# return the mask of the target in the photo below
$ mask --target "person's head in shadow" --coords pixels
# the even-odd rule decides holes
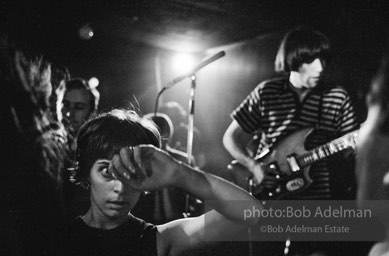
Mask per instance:
[[[378,225],[371,225],[375,232],[368,235],[374,235],[376,240],[385,239],[385,242],[377,243],[371,250],[369,255],[387,255],[389,251],[389,241],[387,235],[389,231],[389,204],[381,202],[389,199],[389,96],[389,57],[388,52],[384,56],[380,67],[376,75],[372,81],[366,99],[366,103],[368,110],[367,118],[360,128],[357,141],[356,158],[356,166],[355,170],[357,179],[357,200],[358,206],[373,212],[373,216],[376,216],[382,224]],[[377,224],[373,221],[372,224]]]
[[[176,129],[181,125],[186,125],[187,119],[188,119],[188,115],[184,107],[177,102],[173,101],[170,101],[165,103],[159,108],[159,112],[168,115],[172,122],[175,129],[176,127]]]
[[[57,105],[57,114],[59,118],[65,125],[71,133],[75,136],[82,124],[92,116],[97,111],[100,97],[98,90],[90,85],[86,80],[79,78],[75,78],[69,80],[57,89],[58,98]]]
[[[53,255],[60,254],[61,243],[58,237],[62,233],[59,229],[63,223],[62,216],[63,212],[61,196],[62,176],[66,152],[65,148],[66,142],[64,131],[53,130],[49,110],[49,98],[51,91],[50,74],[50,65],[40,58],[36,60],[27,60],[21,52],[8,43],[1,41],[0,46],[0,84],[2,91],[0,95],[0,114],[2,121],[0,136],[1,145],[0,154],[0,170],[2,178],[0,182],[1,203],[2,209],[0,215],[0,252],[4,255]]]
[[[171,141],[174,133],[174,128],[171,120],[166,114],[158,113],[150,113],[145,115],[144,114],[144,118],[147,118],[152,120],[157,126],[161,135],[161,148],[165,150],[167,149],[167,147]]]
[[[389,145],[389,56],[387,53],[383,58],[382,62],[377,74],[372,81],[366,100],[368,111],[368,115],[359,132],[357,146],[357,159],[356,170],[358,178],[358,199],[370,200],[389,198],[389,162],[387,156]]]

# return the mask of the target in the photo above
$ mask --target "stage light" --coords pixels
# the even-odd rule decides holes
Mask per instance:
[[[93,77],[89,79],[88,83],[91,88],[96,88],[99,84],[99,80],[95,77]]]
[[[180,53],[176,55],[175,55],[172,60],[172,67],[175,72],[177,72],[177,74],[184,74],[189,72],[194,68],[195,58],[190,54]]]
[[[93,29],[90,24],[86,24],[82,26],[79,30],[79,34],[80,38],[84,39],[85,40],[89,40],[94,36],[94,32]]]

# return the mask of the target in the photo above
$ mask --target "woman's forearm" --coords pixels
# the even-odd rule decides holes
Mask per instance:
[[[192,195],[205,201],[205,204],[209,203],[217,211],[227,217],[234,220],[245,220],[250,222],[250,225],[257,220],[247,220],[244,215],[245,210],[255,208],[259,210],[263,208],[260,202],[250,195],[244,190],[220,177],[194,169],[185,164],[180,164],[174,186],[179,188]]]

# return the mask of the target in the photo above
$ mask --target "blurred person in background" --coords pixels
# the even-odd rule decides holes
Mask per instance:
[[[159,112],[167,115],[172,121],[174,129],[171,140],[169,144],[172,148],[176,149],[183,152],[187,152],[188,126],[188,115],[183,106],[174,101],[170,101],[165,103],[159,108]],[[194,157],[195,165],[200,168],[204,168],[207,163],[207,159],[204,150],[204,139],[200,130],[196,127],[194,127],[193,132],[193,147],[192,151]]]
[[[62,122],[68,132],[68,141],[69,149],[66,169],[65,174],[64,193],[67,211],[67,219],[72,219],[88,208],[89,204],[89,195],[86,190],[74,183],[73,177],[74,173],[71,167],[74,165],[75,157],[76,138],[78,131],[83,124],[97,112],[100,96],[100,94],[96,88],[91,86],[85,79],[79,78],[72,78],[62,82],[56,90],[57,99],[56,106],[58,120]]]
[[[27,60],[22,53],[5,41],[0,41],[0,85],[2,93],[0,95],[0,114],[1,118],[0,135],[0,170],[1,174],[0,187],[1,198],[0,225],[0,255],[61,255],[63,251],[62,241],[64,218],[64,206],[62,198],[63,172],[67,149],[66,132],[61,125],[50,119],[49,98],[52,90],[50,80],[51,74],[50,65],[39,58],[35,60]]]
[[[389,255],[389,204],[387,200],[389,200],[389,104],[389,57],[388,52],[384,56],[380,67],[375,77],[372,81],[366,100],[368,111],[367,119],[363,123],[359,132],[357,144],[356,172],[358,188],[357,193],[357,200],[360,207],[372,210],[373,214],[377,216],[382,225],[380,226],[381,230],[375,230],[376,232],[381,231],[384,233],[383,241],[374,245],[368,256],[374,256]]]

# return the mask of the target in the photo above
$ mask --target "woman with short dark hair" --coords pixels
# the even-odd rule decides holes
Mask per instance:
[[[242,229],[246,225],[256,223],[256,218],[244,219],[243,212],[246,207],[262,209],[262,205],[242,189],[216,176],[199,171],[174,159],[166,152],[159,149],[160,141],[159,132],[153,123],[148,119],[139,117],[134,111],[117,110],[102,114],[82,125],[77,138],[77,158],[78,164],[75,179],[90,191],[90,208],[85,214],[72,221],[69,225],[69,235],[67,241],[67,253],[71,255],[177,255],[184,251],[201,246],[207,241],[223,240],[230,234]],[[203,200],[208,200],[214,209],[198,217],[182,219],[155,226],[133,216],[130,212],[137,202],[142,192],[157,190],[169,186],[176,187]],[[240,204],[231,204],[231,200],[239,200]]]

